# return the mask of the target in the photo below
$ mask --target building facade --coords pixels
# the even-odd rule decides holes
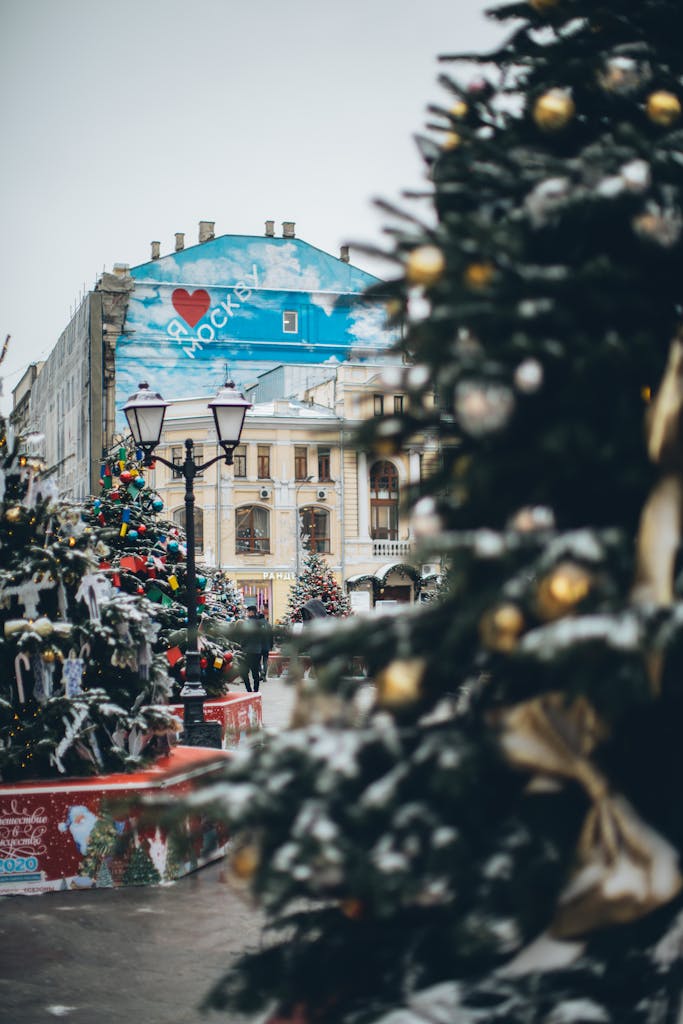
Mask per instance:
[[[425,459],[437,457],[436,445],[426,441],[406,452],[380,457],[358,449],[353,442],[354,428],[368,415],[385,415],[405,396],[382,385],[382,365],[345,363],[327,366],[314,382],[294,395],[257,401],[247,413],[240,446],[235,450],[232,468],[219,462],[195,479],[195,529],[199,560],[221,569],[243,589],[247,603],[254,603],[275,622],[285,614],[289,594],[308,550],[323,554],[339,582],[345,587],[357,612],[419,600],[424,584],[421,569],[412,562],[413,538],[403,499],[407,488],[419,482]],[[213,424],[204,397],[173,402],[167,411],[159,453],[175,463],[183,460],[185,438],[193,438],[196,462],[210,459],[218,452]],[[185,526],[184,481],[160,463],[149,476],[149,482],[163,497],[168,517]],[[280,368],[265,373],[250,394],[251,401],[274,387],[273,380],[299,380],[298,372],[280,373]]]
[[[214,235],[214,222],[201,221],[197,244],[186,247],[184,233],[176,234],[174,252],[161,256],[159,242],[152,242],[152,259],[136,267],[115,263],[113,273],[104,273],[82,302],[31,386],[26,425],[46,438],[45,458],[63,494],[78,498],[97,491],[101,461],[125,426],[121,407],[143,379],[170,400],[192,395],[211,397],[228,377],[244,388],[266,370],[293,363],[311,368],[329,361],[377,360],[397,338],[385,327],[383,301],[365,298],[366,289],[379,279],[350,264],[346,248],[337,258],[296,237],[294,222],[283,222],[281,237],[275,237],[274,222],[267,220],[264,236]]]

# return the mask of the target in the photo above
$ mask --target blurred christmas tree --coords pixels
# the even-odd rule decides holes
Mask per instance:
[[[448,588],[439,600],[392,617],[348,620],[315,641],[320,683],[333,692],[328,723],[281,735],[230,768],[234,788],[221,793],[235,838],[234,867],[260,897],[274,930],[273,942],[240,962],[214,993],[214,1004],[252,1007],[275,1000],[279,1020],[421,1022],[680,1024],[683,927],[679,855],[683,842],[683,749],[678,734],[683,708],[683,603],[679,556],[683,514],[683,309],[683,121],[682,5],[672,0],[531,0],[499,7],[493,16],[514,21],[512,34],[494,53],[453,58],[455,72],[442,80],[450,98],[433,112],[430,136],[420,141],[430,169],[436,226],[394,209],[391,317],[405,325],[404,413],[368,425],[362,440],[385,454],[432,430],[441,440],[441,464],[422,484],[413,512],[423,557],[445,556]],[[354,690],[336,668],[350,653],[363,655],[376,685],[375,702],[359,726],[349,727]]]
[[[119,593],[98,569],[99,560],[107,555],[109,549],[85,521],[81,507],[58,501],[51,480],[39,458],[25,454],[26,447],[4,420],[0,421],[0,743],[0,777],[7,781],[58,775],[96,774],[141,766],[168,748],[168,733],[176,731],[176,722],[159,706],[167,700],[171,689],[163,658],[154,654],[153,646],[158,629],[152,604],[140,597]]]
[[[322,555],[312,550],[306,554],[301,571],[293,584],[289,594],[287,611],[283,619],[284,625],[302,621],[302,609],[306,603],[314,599],[321,601],[328,616],[343,617],[350,614],[350,603]]]

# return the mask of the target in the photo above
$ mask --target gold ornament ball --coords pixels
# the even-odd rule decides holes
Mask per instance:
[[[560,131],[568,125],[575,115],[575,104],[569,92],[560,88],[553,88],[537,99],[533,109],[533,118],[537,126],[544,132],[551,133]]]
[[[495,272],[494,266],[489,262],[477,262],[469,265],[464,272],[464,283],[469,290],[479,291],[485,289],[492,283]]]
[[[398,707],[415,702],[419,697],[426,666],[425,661],[419,657],[410,659],[396,659],[379,672],[375,678],[378,700],[381,705],[387,707]]]
[[[662,127],[670,127],[680,119],[682,111],[681,103],[676,95],[667,91],[662,90],[653,93],[648,97],[646,107],[647,115],[652,122]]]
[[[46,649],[42,654],[42,660],[46,663],[50,664],[55,662],[56,658],[55,650],[51,649]]]
[[[451,107],[449,113],[453,119],[460,120],[466,117],[469,111],[468,104],[463,100],[459,100]]]
[[[253,843],[246,843],[234,851],[230,859],[230,867],[235,876],[243,880],[248,880],[252,878],[259,866],[260,862],[260,849]]]
[[[411,284],[429,286],[439,281],[445,271],[446,263],[443,253],[440,248],[434,245],[424,245],[416,248],[408,256],[405,267],[407,279]]]
[[[514,604],[507,602],[501,604],[485,613],[480,623],[480,634],[482,642],[489,649],[501,652],[509,652],[515,649],[525,626],[524,616],[519,608]]]
[[[544,620],[554,620],[572,611],[589,593],[592,587],[593,578],[590,572],[576,563],[567,562],[558,564],[550,574],[541,580],[537,590],[536,606],[539,617]]]
[[[448,132],[444,138],[442,145],[442,149],[445,151],[451,151],[456,149],[460,146],[462,139],[460,135],[456,132]]]
[[[21,506],[14,506],[9,508],[5,512],[5,517],[7,521],[13,523],[18,522],[21,517]]]

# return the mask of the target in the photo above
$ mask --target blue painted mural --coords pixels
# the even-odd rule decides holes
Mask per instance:
[[[241,387],[253,382],[258,373],[282,363],[321,363],[331,358],[376,360],[397,340],[395,332],[386,329],[383,303],[363,298],[363,291],[379,279],[299,239],[226,235],[131,269],[135,285],[129,301],[123,333],[116,342],[116,401],[118,410],[143,379],[166,398],[212,395],[229,375]]]

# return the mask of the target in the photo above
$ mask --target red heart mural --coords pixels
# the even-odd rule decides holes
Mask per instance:
[[[189,326],[194,327],[209,309],[211,302],[209,293],[203,289],[196,290],[191,294],[183,288],[176,288],[172,294],[172,303],[177,313]]]

